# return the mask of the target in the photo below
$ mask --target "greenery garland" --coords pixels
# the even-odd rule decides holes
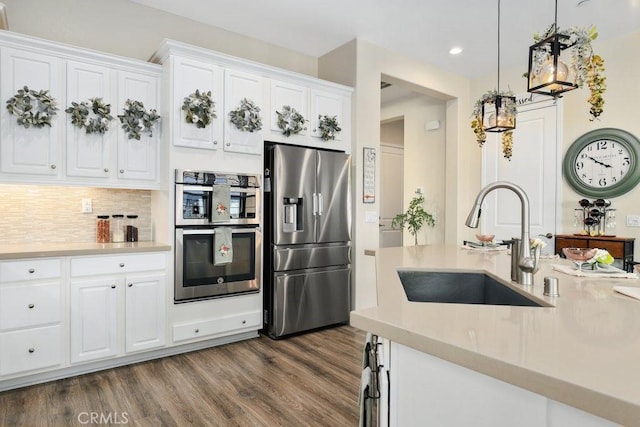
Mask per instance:
[[[471,126],[474,132],[477,141],[480,147],[482,147],[486,140],[486,136],[481,117],[483,104],[499,95],[503,97],[514,97],[513,91],[502,91],[498,94],[497,90],[494,89],[489,91],[484,94],[475,102],[472,114]],[[504,157],[510,160],[512,156],[513,136],[513,131],[507,131],[502,133],[502,147]],[[503,98],[508,115],[511,115],[515,118],[517,114],[517,104],[507,98]]]
[[[603,111],[604,100],[603,95],[606,90],[606,79],[603,75],[604,69],[604,60],[594,53],[591,42],[597,38],[598,34],[595,27],[581,28],[574,26],[565,31],[558,30],[557,32],[569,36],[569,42],[574,46],[570,49],[571,55],[571,68],[576,77],[575,82],[580,89],[586,84],[589,88],[591,94],[587,101],[590,105],[590,121],[597,120]],[[532,68],[534,75],[538,74],[548,60],[550,52],[544,49],[540,49],[534,53]],[[535,33],[533,37],[535,44],[549,37],[554,33],[555,25],[551,24],[542,34]],[[527,72],[524,77],[528,77]]]
[[[211,91],[201,93],[198,89],[195,92],[184,98],[182,109],[186,114],[185,119],[187,123],[195,124],[199,128],[204,128],[211,123],[212,119],[217,118],[215,107],[215,102],[213,101]]]
[[[29,89],[26,85],[20,90],[6,102],[6,108],[12,115],[17,116],[17,123],[26,128],[33,126],[37,128],[41,128],[45,126],[51,127],[51,120],[56,114],[57,108],[57,104],[54,98],[50,96],[48,90],[35,91]]]
[[[342,130],[339,125],[337,118],[337,116],[319,115],[319,122],[318,127],[321,133],[321,139],[325,141],[331,140],[335,140],[336,134]]]
[[[152,131],[154,125],[160,118],[155,109],[146,110],[143,103],[139,101],[127,99],[123,110],[123,114],[118,116],[122,125],[122,129],[124,129],[128,136],[128,139],[132,139],[141,140],[141,133],[148,133],[150,137],[153,136]]]
[[[73,101],[70,106],[64,112],[71,114],[71,124],[81,129],[85,129],[87,134],[91,134],[96,133],[103,134],[109,130],[109,123],[115,118],[110,115],[111,109],[110,104],[105,104],[101,98],[90,98],[89,100],[78,103]],[[92,116],[90,117],[91,112]]]
[[[282,130],[284,135],[288,137],[299,133],[302,131],[308,129],[303,125],[307,121],[295,108],[285,105],[282,109],[282,113],[277,111],[276,110],[277,118],[277,126]]]
[[[259,114],[261,110],[253,101],[243,98],[240,102],[240,106],[237,108],[229,112],[230,122],[235,125],[237,129],[243,132],[249,132],[251,133],[262,129],[262,120]]]

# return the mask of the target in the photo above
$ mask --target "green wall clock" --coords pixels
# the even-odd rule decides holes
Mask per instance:
[[[588,132],[576,139],[566,152],[563,162],[563,174],[569,185],[578,193],[585,196],[605,198],[612,198],[625,194],[634,188],[640,181],[640,141],[634,135],[621,129],[609,128],[603,128]]]

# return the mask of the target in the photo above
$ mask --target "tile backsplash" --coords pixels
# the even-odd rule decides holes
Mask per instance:
[[[138,214],[137,225],[139,229],[139,241],[153,240],[151,224],[151,190],[107,189],[103,188],[24,185],[0,184],[0,244],[51,242],[94,242],[96,238],[96,215],[131,214]],[[82,198],[92,200],[92,213],[82,213]]]

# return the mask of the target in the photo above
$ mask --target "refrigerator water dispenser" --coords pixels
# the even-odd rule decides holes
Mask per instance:
[[[294,232],[303,230],[302,220],[303,198],[293,198],[285,197],[283,200],[284,209],[283,228],[282,227],[283,232]]]

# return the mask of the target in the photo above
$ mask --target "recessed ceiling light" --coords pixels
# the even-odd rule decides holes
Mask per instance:
[[[459,54],[464,50],[460,47],[454,47],[450,49],[449,53],[452,55],[457,55]]]

